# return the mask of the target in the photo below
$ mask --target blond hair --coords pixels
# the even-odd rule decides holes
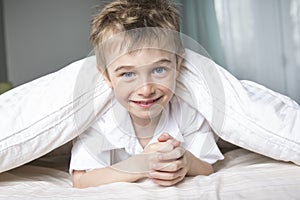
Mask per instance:
[[[114,0],[114,1],[105,6],[100,13],[96,15],[92,21],[92,30],[90,35],[90,39],[95,47],[95,51],[99,53],[99,48],[102,44],[113,36],[126,31],[126,44],[131,43],[131,45],[144,42],[148,39],[154,39],[169,40],[170,42],[170,35],[168,31],[175,32],[175,37],[171,43],[176,44],[177,51],[183,51],[183,49],[180,38],[180,16],[176,4],[171,0]],[[96,53],[97,59],[101,56]],[[142,30],[135,31],[138,29],[144,29]],[[164,35],[164,38],[163,37],[160,35]]]

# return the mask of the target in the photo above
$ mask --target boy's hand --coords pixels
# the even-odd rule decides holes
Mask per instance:
[[[160,185],[165,186],[171,186],[176,184],[184,179],[189,170],[190,164],[188,157],[188,155],[185,150],[185,149],[181,147],[178,147],[173,150],[169,152],[163,153],[158,156],[160,160],[156,163],[152,165],[152,170],[149,174],[149,177],[153,179],[154,182]]]
[[[164,133],[160,135],[158,139],[159,142],[169,142],[173,144],[177,147],[180,146],[180,142],[175,139],[167,133]]]
[[[164,133],[160,135],[158,139],[158,142],[147,145],[144,149],[143,153],[147,153],[162,152],[168,152],[174,149],[175,148],[180,146],[180,142],[176,140],[167,133]]]
[[[188,154],[184,148],[180,146],[180,142],[176,140],[167,133],[163,133],[158,139],[159,142],[154,144],[159,145],[166,144],[173,144],[168,148],[164,148],[162,152],[160,149],[156,149],[157,151],[157,159],[153,159],[150,163],[151,164],[150,168],[151,172],[149,173],[149,177],[156,183],[163,186],[169,186],[174,185],[179,182],[183,180],[189,170],[190,163],[188,158]],[[173,146],[173,149],[169,148]]]

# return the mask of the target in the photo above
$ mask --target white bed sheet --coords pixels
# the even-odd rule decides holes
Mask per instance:
[[[169,187],[163,187],[155,184],[148,179],[135,183],[115,183],[97,187],[84,189],[71,188],[71,178],[67,171],[67,159],[54,162],[37,161],[0,174],[0,199],[103,199],[196,199],[265,199],[300,199],[300,167],[294,164],[276,161],[271,159],[243,149],[236,149],[225,154],[225,159],[214,166],[216,171],[213,175],[207,176],[188,177],[181,183],[175,186]]]

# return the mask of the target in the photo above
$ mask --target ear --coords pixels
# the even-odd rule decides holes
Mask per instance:
[[[176,76],[178,77],[180,73],[181,67],[183,63],[184,59],[184,54],[180,54],[182,55],[176,55],[177,57],[177,61],[176,66],[177,64],[176,69],[176,74],[177,72]]]
[[[103,77],[106,82],[109,86],[110,87],[112,88],[112,84],[109,76],[107,70],[104,70],[104,67],[102,67],[98,65],[97,64],[97,68],[100,73]]]

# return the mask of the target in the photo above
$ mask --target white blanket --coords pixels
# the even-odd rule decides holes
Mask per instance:
[[[160,199],[205,199],[216,200],[214,199],[230,200],[234,199],[265,200],[300,199],[300,167],[290,163],[279,162],[243,149],[236,149],[225,154],[225,159],[214,166],[217,172],[209,176],[204,176],[188,177],[181,183],[175,186],[169,187],[165,187],[159,186],[147,179],[137,183],[115,183],[92,188],[80,189],[72,188],[71,183],[71,178],[67,171],[67,166],[68,160],[56,161],[56,163],[50,162],[36,162],[35,165],[31,164],[25,165],[19,168],[0,174],[0,199],[70,199],[80,199],[84,200],[101,199],[151,199],[155,200]]]
[[[71,140],[87,129],[94,120],[105,111],[106,106],[113,94],[96,69],[94,56],[74,63],[55,73],[46,76],[16,88],[0,96],[0,172],[19,166],[43,155]],[[186,61],[178,79],[176,94],[204,115],[217,135],[226,141],[250,150],[279,160],[290,161],[300,165],[300,106],[287,97],[249,81],[240,81],[209,59],[190,50],[186,50]]]

